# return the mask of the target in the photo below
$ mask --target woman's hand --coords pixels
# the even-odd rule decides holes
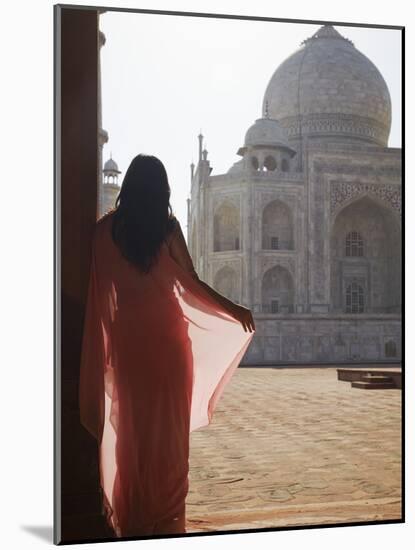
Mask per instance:
[[[238,304],[233,304],[230,314],[239,321],[240,321],[246,333],[247,329],[250,333],[251,332],[255,331],[255,326],[251,311],[247,308]]]

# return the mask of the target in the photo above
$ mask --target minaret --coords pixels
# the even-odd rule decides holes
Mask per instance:
[[[198,157],[199,163],[202,159],[202,148],[203,136],[201,133],[198,135],[199,143],[199,155]]]
[[[112,152],[109,160],[107,160],[104,166],[103,173],[104,176],[102,188],[102,208],[101,215],[105,213],[114,208],[117,197],[119,193],[120,189],[118,182],[118,175],[122,173],[118,168],[117,164],[112,158]]]
[[[103,171],[104,177],[104,185],[111,184],[118,185],[118,175],[122,173],[118,168],[117,164],[112,158],[112,151],[110,154],[110,159],[106,161]]]
[[[101,66],[100,53],[101,47],[105,44],[106,40],[104,33],[99,29],[99,42],[98,65],[98,178],[97,209],[97,217],[100,217],[104,211],[103,196],[102,162],[103,160],[103,150],[104,144],[108,142],[108,134],[102,127],[102,103],[101,80]]]
[[[187,243],[190,244],[190,240],[191,238],[190,234],[191,212],[191,199],[189,196],[187,199]],[[190,184],[190,194],[191,196],[194,177],[194,173],[195,165],[192,158],[192,161],[190,165],[190,177],[191,175]]]
[[[201,133],[198,136],[199,144],[198,161],[197,168],[198,182],[200,186],[202,182],[202,164],[201,166],[202,160],[202,154],[203,140],[203,136]]]

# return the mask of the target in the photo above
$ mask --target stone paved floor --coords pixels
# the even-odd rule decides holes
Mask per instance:
[[[219,402],[211,426],[190,433],[190,487],[186,505],[187,532],[215,531],[393,519],[401,518],[401,390],[364,390],[351,388],[350,382],[338,381],[336,368],[294,368],[284,369],[239,367]]]

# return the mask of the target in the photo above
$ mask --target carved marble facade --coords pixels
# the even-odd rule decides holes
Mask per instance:
[[[399,361],[401,352],[401,149],[387,147],[390,124],[388,92],[380,73],[361,71],[362,78],[372,78],[368,85],[380,102],[365,109],[361,92],[356,102],[351,86],[347,103],[338,102],[334,93],[332,113],[319,112],[319,96],[310,102],[308,115],[292,117],[297,105],[291,105],[290,85],[278,79],[292,74],[279,68],[272,78],[278,81],[267,88],[263,114],[247,131],[244,144],[237,153],[242,157],[225,174],[213,175],[207,151],[202,151],[203,136],[199,136],[199,161],[192,173],[190,199],[188,203],[188,241],[194,264],[202,278],[223,294],[253,310],[257,331],[243,360],[245,364],[311,363]],[[324,64],[324,52],[335,46],[340,63],[353,63],[354,46],[329,26],[324,26],[315,34]],[[302,83],[302,94],[307,94],[309,82]],[[325,106],[330,105],[331,97],[328,91]],[[272,92],[275,87],[280,95],[274,99]]]

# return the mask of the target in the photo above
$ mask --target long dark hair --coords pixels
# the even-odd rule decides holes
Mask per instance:
[[[166,171],[162,162],[155,156],[143,154],[138,154],[131,162],[124,177],[120,191],[115,204],[112,229],[112,237],[124,257],[147,274],[157,257],[163,241],[169,232],[173,229],[174,217],[170,203],[170,188]]]

